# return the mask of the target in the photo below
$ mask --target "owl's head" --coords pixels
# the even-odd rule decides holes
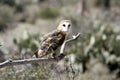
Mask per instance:
[[[62,20],[59,24],[57,28],[58,30],[64,32],[65,33],[69,33],[70,31],[71,25],[71,21],[69,20]]]

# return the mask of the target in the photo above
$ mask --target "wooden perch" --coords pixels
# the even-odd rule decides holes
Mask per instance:
[[[66,40],[61,47],[60,51],[60,55],[59,55],[54,58],[35,58],[29,59],[15,60],[7,60],[4,62],[0,63],[0,68],[7,66],[11,66],[18,65],[26,64],[39,63],[52,63],[57,62],[65,57],[65,55],[63,54],[66,43],[70,42],[71,41],[76,40],[80,35],[80,33],[78,33],[78,34],[73,36],[73,38]]]

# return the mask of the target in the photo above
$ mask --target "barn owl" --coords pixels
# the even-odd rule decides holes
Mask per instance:
[[[48,55],[53,55],[51,56],[56,57],[54,55],[57,48],[58,50],[58,46],[59,47],[62,45],[65,40],[66,36],[69,34],[71,25],[71,21],[69,20],[62,20],[59,24],[57,28],[58,29],[56,29],[44,36],[42,41],[41,42],[39,47],[37,51],[34,52],[34,56],[33,57],[39,58],[44,57]]]

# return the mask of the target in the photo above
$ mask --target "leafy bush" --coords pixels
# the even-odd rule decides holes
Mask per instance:
[[[15,6],[16,12],[23,12],[24,10],[24,6],[26,5],[22,4],[16,4]]]
[[[24,55],[26,55],[30,56],[30,52],[32,56],[34,51],[35,51],[35,49],[36,51],[39,45],[40,40],[41,41],[40,35],[38,34],[31,34],[28,32],[24,32],[23,37],[18,39],[14,38],[14,40],[13,40],[16,45],[17,45],[19,49],[19,53],[22,53],[20,55],[26,56]]]
[[[13,11],[14,13],[13,9],[9,8],[11,7],[5,6],[0,6],[0,12],[1,10],[0,15],[0,31],[5,31],[6,28],[8,28],[8,24],[9,24],[14,21]]]
[[[5,30],[7,27],[6,23],[1,21],[0,22],[0,31],[5,31]]]
[[[83,67],[86,71],[87,66],[86,65],[89,61],[90,59],[94,58],[98,59],[98,60],[106,65],[107,65],[110,70],[110,71],[115,72],[118,76],[120,73],[120,63],[119,65],[120,57],[120,53],[119,55],[120,49],[120,38],[119,38],[120,36],[119,31],[114,30],[114,29],[111,25],[107,24],[102,24],[94,28],[93,32],[89,33],[84,36],[86,36],[85,38],[81,38],[75,42],[75,44],[71,46],[71,49],[70,47],[67,53],[70,53],[75,54],[76,58],[75,56],[75,63],[82,63],[83,65]]]
[[[3,4],[11,6],[14,6],[15,4],[15,0],[0,0],[0,3]]]
[[[1,80],[3,79],[18,80],[48,80],[48,79],[50,75],[49,70],[50,72],[49,68],[45,68],[44,66],[46,65],[40,65],[42,66],[34,67],[32,70],[30,67],[26,66],[22,66],[18,67],[20,66],[14,67],[5,67],[5,68],[0,70],[0,75],[3,75],[1,76],[0,77]]]
[[[60,14],[59,10],[58,9],[58,8],[47,6],[45,8],[44,6],[40,12],[40,17],[46,19],[52,18],[50,19],[58,17]]]

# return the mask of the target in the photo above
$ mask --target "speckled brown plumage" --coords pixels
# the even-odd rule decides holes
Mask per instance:
[[[58,47],[62,45],[65,39],[66,34],[63,33],[63,32],[56,30],[53,31],[53,32],[48,35],[44,37],[44,39],[41,43],[39,49],[34,53],[36,57],[41,57],[46,56],[46,55],[55,53],[55,51]],[[38,50],[42,50],[41,51],[39,54]]]

